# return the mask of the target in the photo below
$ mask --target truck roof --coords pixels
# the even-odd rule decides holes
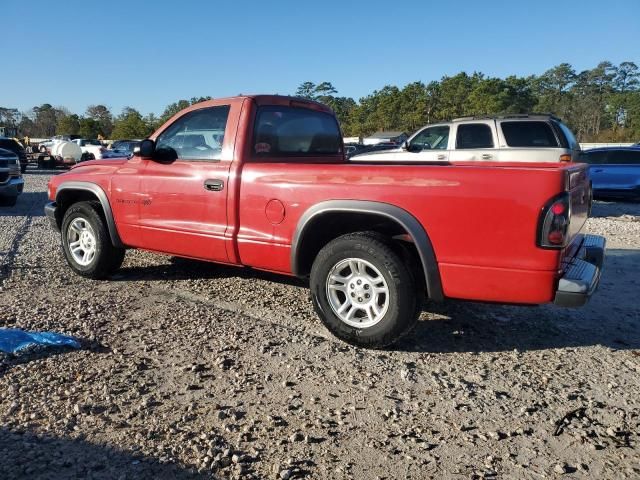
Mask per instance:
[[[185,110],[193,110],[205,107],[225,104],[234,101],[245,99],[251,99],[259,105],[271,105],[296,106],[324,111],[328,113],[333,113],[332,109],[326,105],[316,101],[300,97],[279,95],[275,94],[242,94],[235,96],[218,98],[197,103]]]
[[[528,113],[526,114],[515,114],[493,115],[466,116],[462,117],[454,118],[451,122],[467,121],[472,120],[499,120],[526,119],[546,119],[544,120],[553,119],[561,122],[560,118],[550,113]]]

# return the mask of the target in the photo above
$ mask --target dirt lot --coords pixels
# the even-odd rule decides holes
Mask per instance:
[[[608,236],[607,260],[600,291],[587,307],[577,310],[494,306],[463,303],[429,306],[415,332],[391,351],[358,350],[333,339],[316,319],[303,283],[277,276],[179,260],[143,252],[128,252],[123,269],[109,282],[92,282],[73,275],[63,260],[57,234],[50,229],[43,214],[48,173],[26,173],[27,190],[14,209],[0,208],[0,326],[39,330],[53,330],[81,337],[84,349],[0,357],[0,478],[282,478],[416,478],[640,478],[640,205],[597,203],[587,230]]]

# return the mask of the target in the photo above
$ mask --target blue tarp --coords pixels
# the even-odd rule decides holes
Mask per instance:
[[[77,349],[81,347],[80,343],[72,337],[60,334],[49,332],[29,332],[17,329],[8,329],[0,328],[0,351],[7,353],[16,353],[26,348],[38,346],[68,346]]]

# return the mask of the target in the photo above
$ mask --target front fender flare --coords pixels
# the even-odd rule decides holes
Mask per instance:
[[[96,196],[102,207],[111,241],[114,246],[122,249],[124,246],[118,233],[110,203],[106,194],[100,186],[94,183],[81,181],[68,181],[60,184],[56,191],[56,201],[59,205],[58,199],[62,191],[86,191],[91,193]]]
[[[332,212],[345,212],[373,214],[383,216],[397,223],[408,232],[414,243],[420,257],[426,282],[429,298],[435,301],[442,301],[444,298],[438,266],[433,246],[424,228],[414,216],[402,208],[382,202],[354,200],[331,200],[318,203],[306,210],[299,220],[294,233],[291,249],[291,268],[294,275],[300,275],[299,252],[306,230],[314,218]]]

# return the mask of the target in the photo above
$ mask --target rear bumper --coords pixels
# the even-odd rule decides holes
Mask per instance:
[[[5,197],[16,197],[21,194],[24,188],[24,181],[21,177],[19,178],[10,178],[6,183],[0,183],[0,196]]]
[[[604,260],[606,241],[604,237],[595,235],[585,235],[583,243],[578,253],[569,263],[558,283],[558,288],[555,295],[554,303],[559,306],[566,307],[579,307],[585,305],[588,301],[592,294],[596,291],[599,284],[601,272]]]

